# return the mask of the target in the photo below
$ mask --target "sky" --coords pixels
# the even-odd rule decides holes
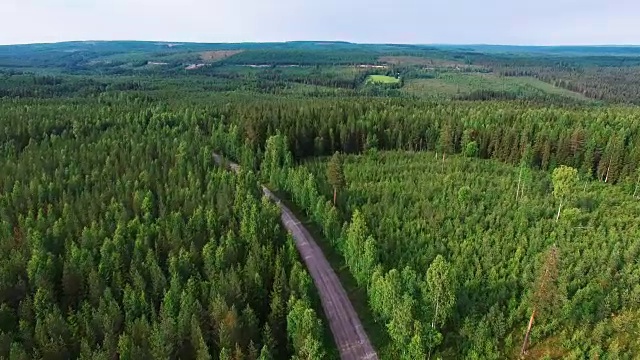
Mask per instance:
[[[0,44],[8,44],[81,40],[142,40],[188,42],[253,42],[307,40],[347,41],[362,43],[452,44],[568,45],[585,45],[640,44],[640,1],[636,0],[426,0],[326,0],[320,1],[298,0],[0,0]]]

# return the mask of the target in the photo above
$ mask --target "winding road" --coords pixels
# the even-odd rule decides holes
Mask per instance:
[[[328,320],[329,325],[342,360],[351,360],[362,359],[377,360],[378,356],[371,344],[364,330],[360,320],[351,303],[339,279],[326,259],[322,251],[307,230],[287,207],[266,187],[262,186],[264,194],[277,204],[281,210],[281,220],[287,230],[292,234],[297,248],[306,265],[318,291],[324,312]],[[235,172],[239,172],[240,168],[236,163],[226,162],[229,169]],[[221,165],[225,163],[224,159],[220,155],[213,153],[214,160]]]

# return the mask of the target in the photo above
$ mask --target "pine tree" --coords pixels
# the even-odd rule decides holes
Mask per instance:
[[[260,354],[258,358],[258,360],[272,360],[274,359],[272,355],[271,356],[271,352],[267,346],[263,346],[260,352]]]
[[[344,188],[346,184],[343,166],[342,158],[339,152],[335,152],[330,161],[327,167],[327,178],[330,185],[332,185],[334,192],[333,197],[333,201],[334,207],[336,204],[338,190]]]
[[[190,336],[191,346],[195,352],[195,356],[196,360],[210,360],[211,358],[208,347],[205,341],[201,331],[200,326],[195,314],[191,317],[191,332]]]
[[[233,360],[233,358],[231,352],[228,348],[223,348],[220,352],[219,356],[219,360]]]

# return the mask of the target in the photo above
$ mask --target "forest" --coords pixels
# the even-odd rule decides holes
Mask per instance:
[[[366,45],[338,42],[211,44],[128,42],[80,42],[0,47],[0,359],[333,359],[339,356],[314,284],[281,220],[278,206],[264,197],[258,184],[266,184],[293,208],[321,246],[346,289],[381,359],[565,359],[635,359],[640,353],[636,337],[640,312],[639,231],[640,201],[640,83],[640,50],[632,47],[541,47]],[[236,175],[218,166],[212,156],[216,151],[244,168]]]
[[[302,265],[290,238],[279,225],[277,206],[263,200],[252,171],[236,177],[213,165],[210,139],[197,125],[198,113],[184,113],[176,123],[175,114],[150,111],[151,104],[132,99],[121,99],[118,106],[106,106],[97,102],[34,104],[8,102],[0,106],[3,117],[0,224],[2,264],[0,286],[0,356],[9,359],[113,359],[116,355],[124,359],[148,358],[239,359],[322,358],[333,355],[326,341],[311,279]],[[16,148],[11,144],[26,133],[28,142]]]

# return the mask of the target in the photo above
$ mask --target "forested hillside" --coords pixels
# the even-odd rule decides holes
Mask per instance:
[[[638,226],[640,186],[639,50],[633,47],[533,47],[366,45],[337,42],[299,42],[272,44],[184,44],[139,42],[82,42],[0,47],[0,358],[27,359],[321,359],[337,357],[313,284],[288,233],[281,227],[278,207],[264,199],[257,183],[265,183],[298,210],[317,237],[348,291],[381,359],[502,359],[506,358],[635,359],[640,353],[637,342],[640,290]],[[213,150],[238,162],[246,170],[236,175],[217,167],[212,158]]]

